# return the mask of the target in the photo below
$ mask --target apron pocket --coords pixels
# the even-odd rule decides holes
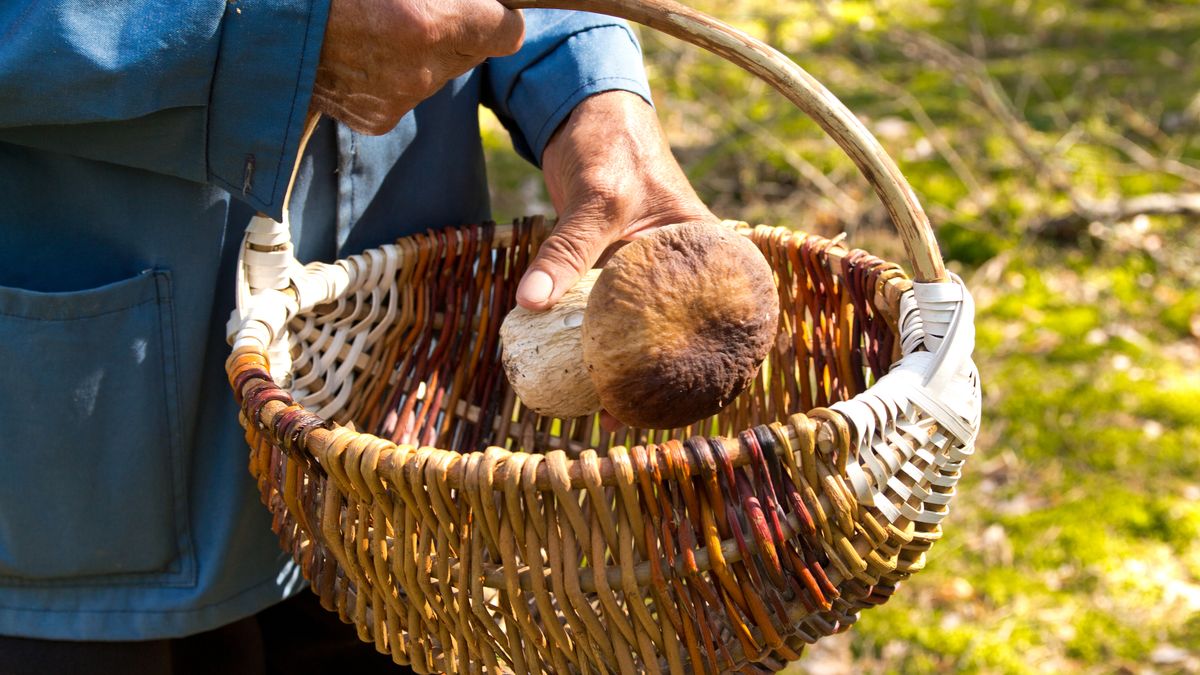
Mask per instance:
[[[0,287],[0,578],[9,584],[78,584],[93,581],[191,585],[195,572],[188,523],[185,474],[180,439],[174,324],[170,274],[162,270],[148,270],[133,278],[93,289],[67,293],[43,293]]]

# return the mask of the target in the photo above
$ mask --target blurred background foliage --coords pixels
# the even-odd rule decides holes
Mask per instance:
[[[889,605],[866,612],[852,631],[821,644],[795,672],[1200,673],[1200,214],[1200,4],[1192,0],[885,0],[854,2],[807,0],[692,0],[693,5],[769,42],[803,65],[856,112],[897,160],[930,214],[949,265],[966,279],[978,302],[977,360],[985,382],[984,429],[940,544],[930,553],[928,569],[908,582]],[[852,165],[815,125],[760,82],[716,58],[651,31],[640,30],[658,111],[677,155],[703,198],[718,215],[831,235],[846,231],[851,244],[898,262],[904,257],[882,208]],[[514,156],[498,122],[484,120],[497,219],[551,210],[538,172]]]

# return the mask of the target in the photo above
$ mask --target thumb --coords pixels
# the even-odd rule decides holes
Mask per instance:
[[[607,222],[584,218],[568,218],[558,223],[553,232],[542,244],[518,286],[516,297],[518,304],[527,309],[538,311],[549,309],[591,268],[610,243]]]

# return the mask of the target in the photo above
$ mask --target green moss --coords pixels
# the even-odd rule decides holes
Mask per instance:
[[[1074,617],[1071,624],[1075,634],[1067,643],[1067,654],[1090,663],[1106,663],[1117,657],[1135,660],[1143,658],[1147,655],[1152,644],[1152,636],[1146,634],[1140,627],[1126,625],[1113,616],[1102,612],[1091,610],[1084,610]]]
[[[1191,335],[1193,330],[1193,322],[1200,321],[1200,292],[1193,290],[1189,290],[1180,294],[1164,308],[1161,316],[1164,325],[1179,337],[1187,337]]]
[[[1171,639],[1175,644],[1184,645],[1193,645],[1200,644],[1200,612],[1194,613],[1184,621],[1173,632]]]
[[[1023,652],[1038,641],[1035,631],[1019,630],[998,631],[996,626],[979,625],[947,612],[927,613],[917,622],[905,611],[890,605],[872,611],[861,619],[855,629],[861,638],[856,646],[860,657],[879,658],[886,652],[888,644],[901,641],[908,646],[899,662],[890,664],[886,673],[940,672],[1025,674],[1038,672],[1023,656]]]
[[[1178,430],[1200,426],[1200,380],[1190,377],[1183,378],[1175,377],[1159,383],[1152,387],[1146,387],[1139,392],[1138,399],[1134,407],[1137,413],[1151,419],[1158,420]]]
[[[1012,604],[1022,597],[1028,596],[1047,595],[1051,592],[1043,579],[1036,575],[1032,576],[1020,568],[1005,566],[986,566],[974,579],[974,586],[988,602],[996,607],[1004,607]]]
[[[955,260],[971,266],[978,266],[994,257],[1007,246],[1004,240],[993,232],[973,229],[954,223],[947,223],[938,229],[938,238],[942,248],[943,255],[949,260]]]

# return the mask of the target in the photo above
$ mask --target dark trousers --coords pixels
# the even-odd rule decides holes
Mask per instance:
[[[342,623],[335,614],[321,608],[314,594],[306,591],[256,615],[211,631],[183,638],[132,642],[77,642],[0,637],[0,675],[295,675],[337,673],[407,675],[413,671],[394,664],[390,657],[377,653],[373,645],[361,642],[352,626]]]

